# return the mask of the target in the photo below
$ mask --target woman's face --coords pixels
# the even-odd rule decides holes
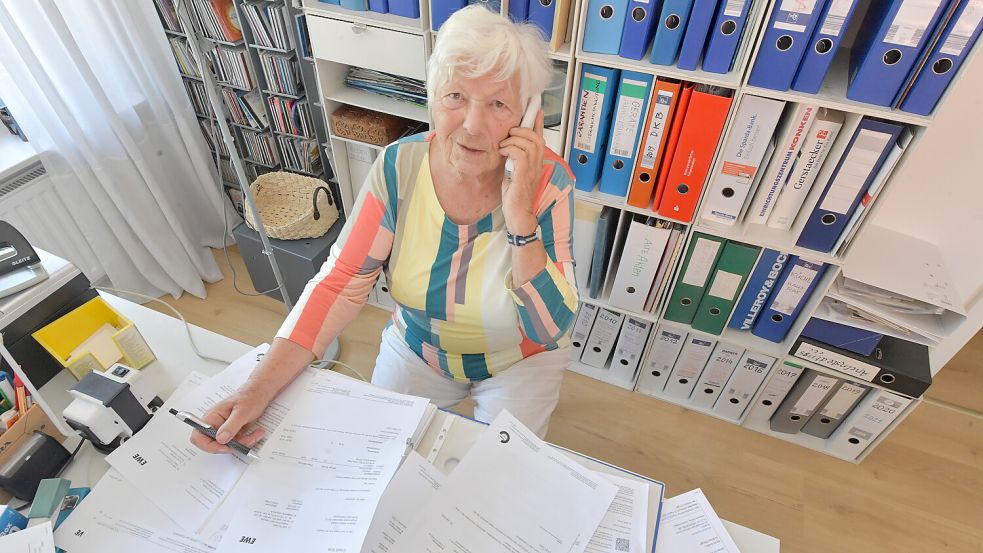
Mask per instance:
[[[436,133],[435,140],[441,141],[443,155],[453,169],[465,176],[478,176],[501,168],[505,158],[499,154],[499,143],[508,137],[510,129],[519,124],[523,111],[519,94],[519,81],[517,75],[508,81],[496,82],[490,75],[472,79],[460,78],[454,79],[437,91],[433,112]]]

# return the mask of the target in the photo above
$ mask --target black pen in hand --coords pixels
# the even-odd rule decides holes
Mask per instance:
[[[216,439],[217,430],[209,424],[192,414],[184,411],[178,411],[170,407],[169,412],[199,432],[214,440]],[[232,438],[226,445],[230,448],[252,459],[259,459],[258,455],[252,452],[250,448]]]

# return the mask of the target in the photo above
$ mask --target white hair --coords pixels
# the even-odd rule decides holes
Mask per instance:
[[[436,44],[428,62],[427,88],[429,100],[434,101],[438,90],[457,76],[475,78],[493,75],[494,80],[501,82],[508,81],[518,74],[520,85],[519,95],[524,105],[533,97],[541,95],[549,84],[552,74],[552,64],[548,52],[548,46],[537,26],[525,23],[514,23],[507,18],[480,5],[475,4],[461,9],[452,14],[440,28]]]

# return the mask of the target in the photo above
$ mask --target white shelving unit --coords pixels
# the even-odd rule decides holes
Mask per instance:
[[[717,158],[744,95],[754,95],[796,103],[809,103],[847,113],[846,122],[801,211],[810,212],[862,117],[877,117],[908,125],[913,137],[903,156],[861,221],[860,230],[841,255],[817,253],[794,245],[805,221],[798,221],[788,232],[740,222],[730,227],[701,220],[699,204],[693,220],[683,222],[687,244],[695,231],[765,248],[771,248],[829,264],[827,269],[788,336],[779,344],[731,328],[711,338],[776,358],[768,378],[786,361],[826,373],[833,371],[789,356],[789,351],[812,314],[824,315],[823,299],[842,299],[834,283],[843,275],[901,293],[925,278],[925,260],[904,253],[916,246],[935,264],[954,276],[962,303],[940,323],[945,330],[930,349],[931,370],[934,375],[983,324],[983,256],[965,254],[967,236],[983,236],[983,187],[976,186],[970,167],[983,148],[976,124],[983,119],[983,107],[976,98],[983,75],[983,62],[976,61],[977,45],[933,116],[923,117],[846,99],[849,52],[867,9],[861,6],[845,30],[843,45],[819,93],[813,95],[748,86],[747,79],[776,0],[750,0],[752,4],[732,70],[727,75],[649,64],[647,55],[640,61],[582,51],[586,1],[572,1],[567,44],[550,56],[567,69],[561,124],[547,132],[548,144],[569,159],[571,135],[568,122],[575,120],[574,96],[578,93],[581,67],[586,63],[732,89],[733,101],[711,164],[710,179],[720,162]],[[426,59],[436,37],[429,24],[429,1],[421,0],[421,19],[412,20],[367,12],[353,12],[313,0],[302,0],[309,22],[324,19],[414,37],[417,47],[396,49],[379,39],[359,55],[378,65],[387,66],[396,58]],[[357,105],[429,123],[429,115],[424,109],[387,101],[344,88],[343,75],[348,65],[357,65],[346,48],[338,47],[338,36],[319,35],[309,23],[319,76],[321,98],[326,115],[341,104]],[[707,409],[695,408],[687,401],[655,395],[661,399],[827,454],[827,441],[807,435],[774,433],[767,425],[748,420],[766,384],[765,380],[740,420],[726,419]],[[580,301],[652,322],[653,332],[662,318],[685,248],[681,250],[665,275],[669,281],[654,313],[613,308],[605,297]],[[347,212],[358,188],[348,174],[347,149],[364,145],[328,134]],[[577,190],[575,201],[663,219],[651,210],[626,205],[626,198]],[[570,369],[632,390],[635,380],[612,381],[608,371],[573,361]],[[851,462],[863,460],[921,401],[917,397],[896,421]],[[887,228],[896,233],[897,246],[885,248],[878,228]],[[412,64],[401,62],[400,74],[406,74]],[[938,167],[941,159],[950,160],[946,166]]]

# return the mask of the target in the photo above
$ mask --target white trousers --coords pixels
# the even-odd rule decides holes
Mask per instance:
[[[570,362],[569,351],[565,348],[540,353],[522,360],[495,376],[475,383],[458,382],[437,372],[416,355],[398,336],[390,326],[383,332],[380,351],[372,377],[373,384],[396,392],[428,398],[438,407],[448,408],[471,396],[475,403],[474,419],[490,423],[502,409],[506,409],[520,421],[542,438],[547,433],[550,417],[558,402],[562,377]]]

